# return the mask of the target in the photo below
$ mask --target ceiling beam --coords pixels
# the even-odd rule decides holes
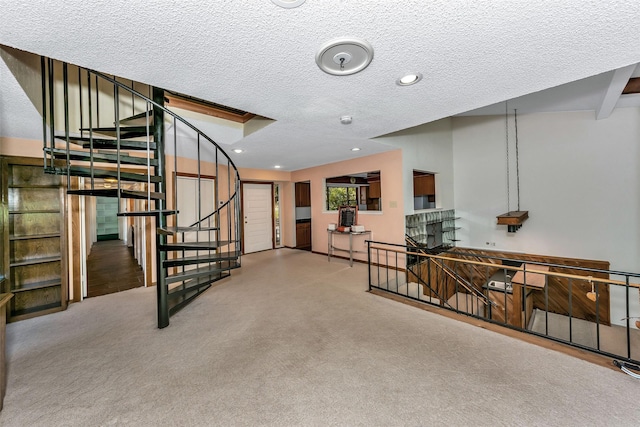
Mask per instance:
[[[596,119],[598,120],[606,118],[610,116],[624,89],[636,68],[636,63],[622,68],[617,69],[612,73],[611,80],[596,111]]]

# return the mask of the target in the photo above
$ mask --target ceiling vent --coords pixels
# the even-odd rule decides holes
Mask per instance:
[[[344,37],[328,41],[322,45],[316,55],[316,62],[320,69],[329,74],[336,75],[347,75],[354,74],[364,69],[369,65],[373,58],[373,47],[366,41],[348,37]]]

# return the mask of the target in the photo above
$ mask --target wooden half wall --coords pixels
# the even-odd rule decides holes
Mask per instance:
[[[591,285],[587,277],[589,276],[606,279],[610,278],[607,273],[594,273],[582,271],[575,267],[609,270],[609,261],[592,260],[498,251],[493,251],[463,248],[453,248],[449,251],[441,254],[443,256],[495,264],[496,268],[484,266],[467,265],[463,268],[457,267],[456,272],[466,279],[470,281],[480,290],[490,277],[504,267],[499,260],[486,258],[486,256],[511,259],[526,262],[538,262],[563,265],[567,267],[551,267],[548,271],[558,273],[585,276],[585,280],[571,279],[549,275],[548,281],[548,312],[569,316],[569,295],[571,295],[571,317],[587,320],[593,322],[597,319],[601,324],[610,325],[610,296],[609,285],[595,282],[599,296],[598,315],[596,315],[596,303],[587,298],[587,293],[591,291]],[[545,309],[545,293],[541,291],[533,291],[533,308]],[[452,268],[455,263],[451,261],[446,262]]]

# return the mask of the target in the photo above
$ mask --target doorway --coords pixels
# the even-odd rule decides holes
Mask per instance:
[[[243,228],[244,254],[256,252],[273,248],[273,187],[271,183],[243,183],[242,188],[244,221]]]

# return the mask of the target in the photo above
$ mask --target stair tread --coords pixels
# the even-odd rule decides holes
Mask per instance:
[[[215,262],[229,260],[236,260],[240,257],[240,252],[235,251],[233,252],[224,252],[205,255],[191,256],[179,258],[172,259],[168,259],[163,262],[163,267],[173,267],[177,266],[198,264],[202,263],[211,262]]]
[[[119,191],[122,198],[141,199],[147,199],[147,192],[143,191],[137,191],[133,190],[112,188],[113,189],[94,189],[72,190],[68,190],[66,194],[77,195],[97,196],[104,197],[118,197],[118,193]],[[153,200],[164,200],[165,196],[163,193],[151,192],[149,197]]]
[[[180,226],[178,227],[166,227],[158,228],[158,232],[168,235],[173,235],[177,233],[187,232],[208,231],[215,231],[219,230],[219,227],[186,227]]]
[[[99,169],[93,168],[93,175],[91,168],[80,166],[71,166],[69,167],[71,175],[75,176],[79,176],[99,178],[111,177],[112,178],[118,178],[118,170]],[[120,180],[124,181],[145,182],[149,182],[156,183],[161,181],[161,177],[157,176],[127,172],[120,171]]]
[[[149,160],[149,164],[153,166],[157,165],[157,159],[143,157],[129,156],[120,152],[120,157],[115,152],[108,153],[98,152],[100,153],[93,152],[93,160],[97,162],[102,162],[117,163],[119,158],[121,164],[147,165],[147,160]],[[69,160],[75,160],[90,161],[92,157],[90,151],[69,150]],[[53,153],[54,157],[60,159],[67,159],[67,151],[64,149],[56,149],[46,148],[44,152]]]
[[[189,302],[211,287],[212,283],[230,276],[229,272],[222,272],[216,277],[202,277],[188,281],[188,282],[173,289],[168,292],[169,314],[172,315],[188,304]]]
[[[71,143],[81,145],[85,148],[89,148],[92,140],[94,149],[117,149],[117,140],[115,139],[94,138],[75,136],[68,136]],[[147,150],[147,141],[133,140],[126,139],[120,141],[120,148],[130,150]],[[156,149],[156,144],[152,141],[148,141],[149,149]],[[56,139],[66,140],[65,135],[56,135]]]
[[[128,216],[135,217],[149,216],[170,215],[174,215],[178,213],[178,210],[166,209],[160,210],[137,211],[125,212],[121,212],[117,214],[117,216],[128,217]]]
[[[144,125],[140,126],[134,126],[119,126],[120,136],[121,139],[134,138],[144,136],[146,136],[148,131],[150,136],[154,135],[152,129]],[[98,127],[90,129],[88,128],[81,128],[80,131],[87,132],[91,131],[94,133],[98,133],[104,135],[116,136],[118,128],[114,126],[112,127]]]
[[[168,275],[164,278],[167,284],[173,283],[204,276],[218,275],[219,273],[240,267],[240,265],[237,261],[231,260],[223,261],[214,265],[209,265]]]
[[[149,120],[149,124],[153,124],[153,110],[150,110],[133,115],[120,120],[119,121],[120,124],[129,126],[132,125],[138,125],[139,123],[134,123],[139,121],[141,122],[140,125],[144,125],[146,122],[148,116]]]
[[[216,249],[221,247],[226,246],[232,243],[236,243],[236,241],[218,240],[220,241],[191,242],[185,242],[167,243],[161,246],[160,250],[170,251],[173,250],[179,250],[183,249],[188,250],[192,249],[195,250]]]

